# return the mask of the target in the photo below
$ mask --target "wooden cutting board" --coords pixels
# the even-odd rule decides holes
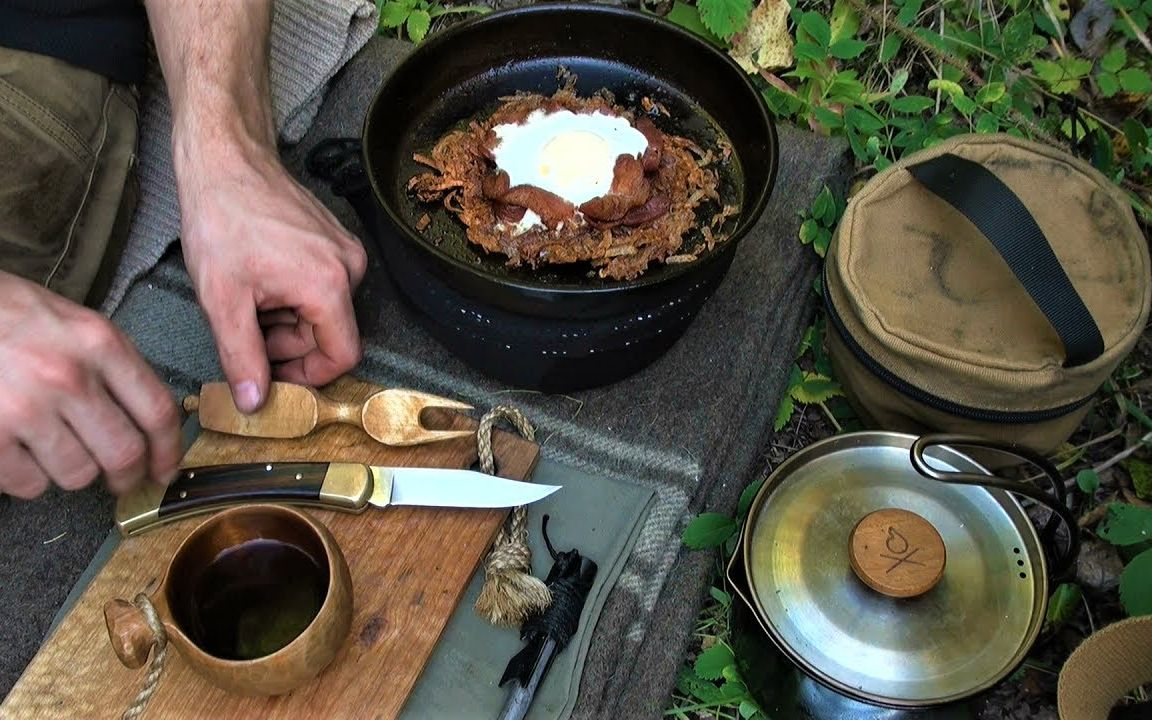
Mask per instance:
[[[232,696],[200,679],[171,648],[159,687],[143,718],[393,718],[398,716],[455,607],[505,517],[507,511],[404,508],[371,509],[358,515],[313,509],[306,509],[330,528],[346,556],[353,580],[354,614],[350,635],[334,661],[317,679],[287,695],[273,698]],[[122,541],[58,628],[39,651],[0,708],[1,718],[119,718],[138,692],[147,667],[131,671],[120,664],[109,645],[102,612],[103,603],[115,597],[129,599],[156,586],[179,542],[208,515],[168,524]],[[185,455],[185,466],[233,462],[323,460],[400,466],[471,467],[477,459],[475,438],[465,438],[408,448],[392,448],[378,444],[357,428],[335,424],[298,440],[257,440],[204,431]],[[496,431],[493,444],[499,475],[517,479],[529,477],[539,454],[536,445],[513,434]],[[362,401],[380,387],[344,377],[324,390],[337,399]],[[440,429],[476,427],[475,419],[431,409],[424,412],[425,424]],[[492,668],[493,680],[503,668]]]

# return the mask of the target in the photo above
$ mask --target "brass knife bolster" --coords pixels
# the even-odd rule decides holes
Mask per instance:
[[[133,535],[167,522],[246,503],[265,502],[312,506],[357,513],[367,509],[375,487],[374,474],[369,466],[355,463],[253,463],[239,465],[184,468],[171,487],[151,486],[119,498],[115,512],[116,523],[122,535]]]

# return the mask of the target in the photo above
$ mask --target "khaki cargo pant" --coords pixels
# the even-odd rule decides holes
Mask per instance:
[[[26,278],[78,302],[96,306],[102,301],[120,258],[137,195],[133,169],[137,137],[137,98],[134,89],[53,58],[0,47],[0,270]]]

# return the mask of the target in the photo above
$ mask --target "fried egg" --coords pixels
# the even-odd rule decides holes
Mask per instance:
[[[624,118],[601,113],[579,114],[566,110],[548,113],[535,109],[522,123],[497,125],[492,129],[499,140],[491,152],[497,168],[507,172],[512,186],[527,184],[552,192],[577,206],[610,191],[616,159],[621,153],[641,157],[647,147],[647,139]],[[515,232],[522,232],[539,223],[540,218],[530,211],[515,227]]]

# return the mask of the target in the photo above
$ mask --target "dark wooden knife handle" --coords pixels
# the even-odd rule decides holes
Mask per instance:
[[[280,502],[314,504],[319,501],[321,489],[330,463],[259,463],[209,466],[185,470],[178,475],[176,480],[166,491],[157,512],[159,518],[176,515],[189,514],[209,508],[243,502]]]

